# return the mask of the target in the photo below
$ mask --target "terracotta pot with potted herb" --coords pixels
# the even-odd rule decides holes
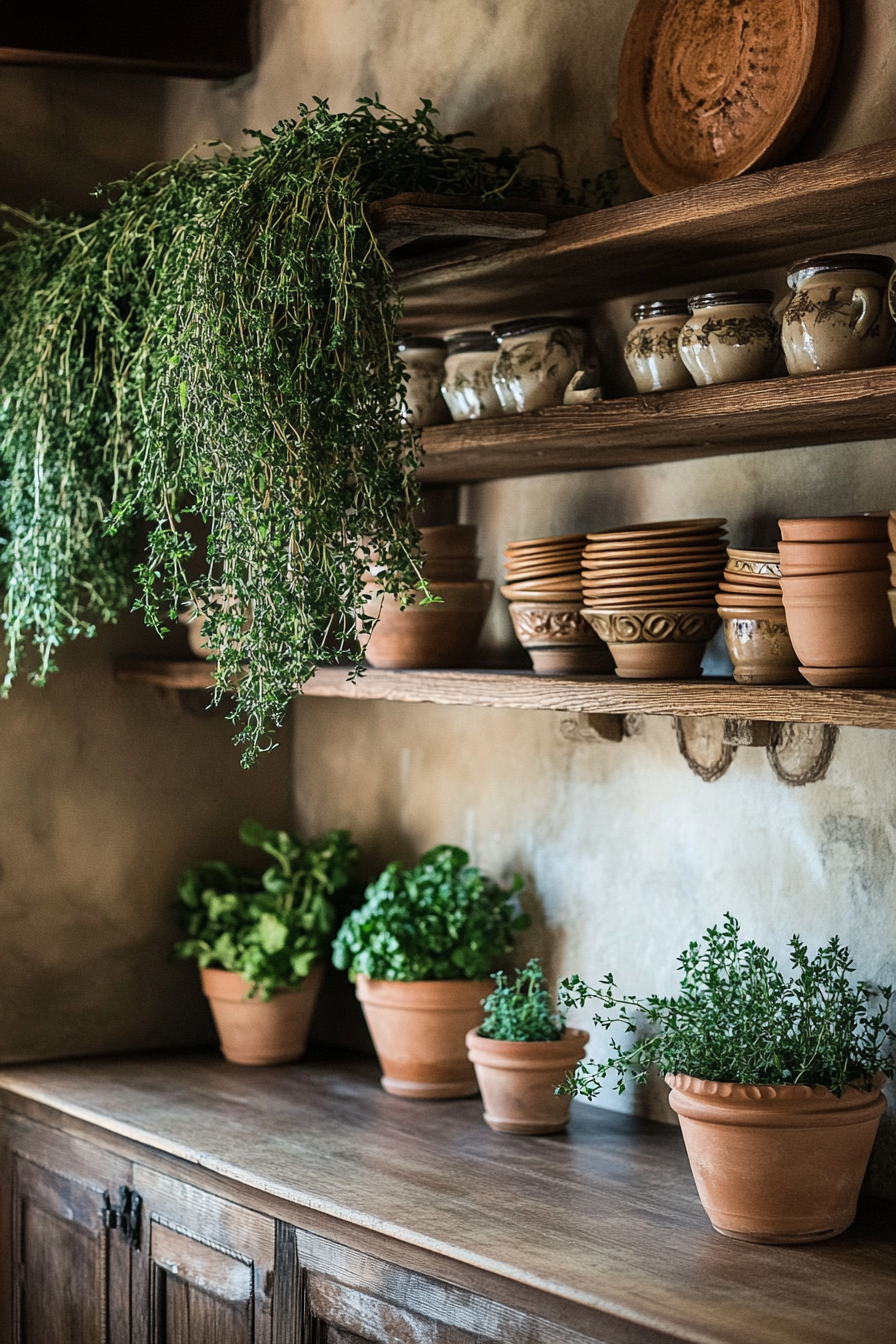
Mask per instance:
[[[615,1071],[620,1093],[628,1075],[643,1083],[650,1065],[666,1074],[701,1201],[715,1229],[729,1237],[764,1243],[812,1242],[836,1236],[854,1221],[858,1196],[886,1099],[880,1093],[887,1078],[896,1075],[896,1035],[885,1022],[893,990],[854,980],[849,950],[834,937],[812,957],[797,935],[790,940],[793,977],[787,980],[768,950],[741,938],[737,920],[726,914],[722,929],[713,928],[681,954],[681,993],[675,997],[620,995],[610,974],[593,990],[576,975],[562,984],[561,998],[567,1008],[594,999],[601,1006],[594,1023],[606,1028],[621,1024],[636,1040],[624,1047],[612,1041],[609,1060],[581,1065],[567,1086],[573,1094],[594,1098],[608,1074]]]
[[[469,855],[459,847],[442,844],[425,853],[414,868],[394,861],[366,891],[364,904],[345,919],[333,944],[333,964],[350,972],[382,1067],[382,1086],[388,1093],[409,1098],[438,1099],[475,1095],[478,1085],[466,1052],[465,1035],[483,1022],[482,1002],[490,986],[487,977],[496,958],[512,950],[514,933],[528,926],[530,918],[517,910],[513,897],[523,884],[517,876],[506,890],[469,863]]]
[[[500,1132],[531,1135],[559,1132],[568,1124],[572,1095],[557,1091],[584,1055],[589,1033],[565,1026],[565,1018],[555,1010],[539,959],[531,959],[510,984],[502,971],[492,976],[497,985],[484,1003],[485,1019],[481,1026],[467,1033],[466,1044],[485,1105],[484,1118],[489,1127]]]
[[[219,1035],[222,1052],[231,1063],[265,1065],[293,1061],[304,1054],[311,1018],[324,973],[323,958],[335,923],[335,913],[329,897],[347,884],[358,853],[346,831],[331,831],[319,839],[307,842],[285,831],[269,830],[249,819],[239,828],[242,842],[269,855],[274,861],[262,874],[217,861],[206,862],[186,871],[179,886],[181,922],[188,936],[175,947],[179,957],[196,958]]]

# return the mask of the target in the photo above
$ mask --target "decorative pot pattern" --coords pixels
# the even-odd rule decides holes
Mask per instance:
[[[499,1132],[528,1135],[554,1133],[565,1129],[568,1123],[572,1097],[556,1095],[556,1089],[564,1082],[567,1075],[584,1056],[589,1035],[583,1031],[566,1027],[563,1037],[555,1041],[526,1042],[494,1040],[481,1036],[478,1030],[470,1031],[466,1037],[467,1050],[474,1067],[484,1105],[484,1120],[489,1127]]]
[[[680,331],[689,314],[688,302],[681,300],[658,300],[653,302],[635,305],[632,311],[632,318],[636,324],[627,336],[624,347],[624,359],[639,394],[646,394],[692,387],[694,382],[681,357],[678,341]]]
[[[719,627],[719,619],[715,611],[708,608],[687,610],[656,610],[649,608],[642,612],[635,610],[605,611],[589,610],[583,613],[601,638],[608,643],[663,642],[694,643],[706,642]]]
[[[884,362],[896,327],[887,306],[887,284],[893,270],[892,258],[867,254],[836,254],[795,263],[790,269],[787,282],[793,293],[777,307],[782,321],[781,340],[788,372],[792,376],[875,367]]]
[[[441,390],[454,422],[500,416],[504,411],[495,388],[492,376],[498,350],[498,341],[489,331],[461,333],[447,341],[448,354],[444,368],[444,379]]]
[[[881,1116],[887,1104],[879,1092],[885,1080],[880,1074],[869,1092],[847,1087],[839,1098],[825,1088],[796,1085],[768,1086],[710,1082],[679,1073],[665,1076],[671,1090],[670,1103],[680,1118],[682,1132],[701,1202],[715,1229],[726,1236],[765,1244],[812,1242],[836,1236],[853,1222],[859,1192]]]
[[[581,612],[581,597],[573,601],[552,602],[548,601],[535,602],[511,601],[509,609],[517,638],[529,654],[535,672],[541,675],[562,675],[610,672],[614,666],[611,654]],[[505,596],[511,590],[503,589]]]
[[[467,1056],[465,1035],[481,1025],[485,1014],[481,1003],[493,988],[493,982],[464,980],[407,982],[374,980],[359,975],[355,988],[383,1071],[382,1086],[390,1094],[416,1099],[437,1099],[475,1095],[478,1090],[473,1067]]]
[[[215,968],[200,969],[203,992],[209,1000],[223,1055],[231,1062],[243,1065],[260,1066],[289,1062],[304,1055],[311,1019],[324,975],[323,963],[317,962],[297,989],[275,991],[267,1002],[256,996],[247,999],[250,984],[238,973]]]
[[[701,386],[766,377],[771,373],[779,351],[779,327],[769,310],[773,295],[768,291],[726,291],[696,296],[689,300],[691,316],[681,329],[678,342],[681,358],[697,385]]]
[[[493,332],[500,342],[500,351],[493,370],[493,383],[504,413],[520,413],[548,406],[560,405],[572,376],[584,366],[585,329],[558,318],[536,318],[495,326]]]
[[[448,407],[442,395],[442,385],[445,365],[446,343],[438,338],[420,337],[406,337],[398,341],[398,350],[408,375],[405,386],[405,401],[407,409],[407,420],[416,429],[446,422],[450,417]]]

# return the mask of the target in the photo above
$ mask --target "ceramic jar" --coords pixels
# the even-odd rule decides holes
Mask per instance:
[[[505,413],[518,413],[562,404],[565,392],[574,374],[584,367],[586,329],[584,324],[553,317],[535,317],[495,325],[491,330],[499,342],[500,349],[493,371],[493,380],[498,399]]]
[[[446,422],[449,418],[449,411],[442,394],[442,385],[445,367],[446,343],[437,337],[408,336],[399,339],[397,347],[407,373],[405,396],[408,422],[417,429]]]
[[[742,604],[719,608],[719,614],[723,622],[726,645],[733,667],[734,680],[741,684],[766,685],[791,684],[801,681],[799,662],[789,635],[784,606],[751,608],[749,598],[744,598]]]
[[[770,310],[773,295],[767,290],[744,290],[740,291],[721,291],[694,296],[688,302],[691,316],[681,329],[678,340],[679,350],[684,364],[698,386],[763,378],[771,374],[779,349],[779,327]]]
[[[458,333],[448,339],[442,393],[454,422],[499,416],[504,412],[491,378],[498,351],[498,339],[488,331],[470,331]]]
[[[890,256],[842,253],[812,258],[793,264],[786,279],[792,294],[778,306],[782,321],[781,340],[788,373],[792,376],[876,367],[884,363],[896,324],[888,308],[887,288],[894,266]]]
[[[690,312],[686,299],[661,299],[635,305],[632,310],[632,318],[635,324],[625,340],[624,358],[638,393],[643,394],[681,389],[694,386],[693,380],[681,357],[678,345],[678,336]]]

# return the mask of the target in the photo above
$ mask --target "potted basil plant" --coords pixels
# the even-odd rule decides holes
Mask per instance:
[[[496,958],[512,950],[514,933],[528,926],[530,917],[518,911],[513,900],[523,881],[517,876],[506,890],[470,864],[464,849],[442,844],[425,853],[415,867],[393,861],[366,891],[363,905],[346,917],[333,944],[333,964],[347,971],[354,984],[382,1067],[382,1085],[387,1092],[404,1097],[431,1099],[475,1095],[477,1088],[474,1071],[466,1055],[465,1035],[483,1021],[482,1001],[489,986],[487,977]]]
[[[612,1040],[609,1059],[581,1065],[567,1086],[572,1093],[593,1098],[610,1072],[620,1093],[629,1074],[642,1083],[650,1066],[658,1067],[670,1088],[700,1198],[715,1229],[726,1236],[764,1243],[812,1242],[836,1236],[854,1221],[858,1195],[885,1102],[880,1089],[896,1072],[896,1035],[885,1022],[893,990],[856,981],[849,951],[835,936],[812,957],[797,935],[789,941],[793,977],[787,979],[768,950],[741,938],[738,921],[726,914],[722,928],[711,928],[680,955],[681,991],[676,997],[620,995],[610,974],[593,990],[576,975],[562,984],[561,995],[566,1007],[597,1000],[596,1026],[622,1025],[635,1039],[623,1046]]]
[[[197,959],[204,992],[209,1000],[224,1056],[233,1063],[264,1066],[296,1059],[304,1053],[310,1022],[323,977],[325,955],[336,920],[330,897],[348,883],[358,853],[346,831],[333,830],[317,840],[304,841],[289,832],[269,829],[249,819],[239,829],[242,842],[267,854],[273,861],[262,874],[213,860],[186,870],[179,884],[180,918],[187,937],[174,948],[180,957]]]
[[[559,1091],[570,1070],[582,1060],[589,1037],[587,1032],[567,1027],[549,992],[540,962],[536,957],[518,971],[512,984],[501,970],[494,975],[495,987],[484,1003],[485,1019],[481,1026],[467,1033],[466,1044],[485,1105],[484,1120],[495,1131],[531,1135],[562,1131],[568,1123],[572,1096]]]

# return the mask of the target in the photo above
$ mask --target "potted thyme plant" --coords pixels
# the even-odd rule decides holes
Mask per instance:
[[[558,1091],[571,1070],[582,1060],[589,1037],[587,1032],[567,1027],[548,990],[539,959],[534,958],[518,971],[512,984],[501,970],[493,976],[496,986],[484,1003],[485,1019],[480,1027],[467,1032],[466,1043],[485,1105],[484,1118],[489,1127],[500,1132],[531,1135],[558,1132],[568,1124],[572,1095]]]
[[[681,991],[676,997],[620,995],[610,974],[593,990],[576,975],[562,983],[561,997],[566,1007],[597,1000],[596,1026],[622,1025],[635,1039],[623,1046],[612,1040],[609,1060],[581,1065],[567,1086],[571,1093],[593,1098],[611,1072],[621,1093],[628,1075],[643,1083],[650,1065],[663,1071],[681,1126],[699,1196],[715,1229],[730,1237],[766,1243],[810,1242],[836,1236],[853,1222],[858,1195],[885,1102],[880,1089],[896,1072],[896,1035],[885,1022],[893,990],[853,979],[854,968],[849,951],[835,936],[812,957],[797,935],[790,942],[793,977],[787,980],[768,950],[741,938],[738,923],[730,914],[680,955]]]
[[[217,861],[208,861],[186,871],[179,884],[180,916],[187,937],[175,946],[178,956],[198,960],[203,990],[210,1002],[223,1053],[230,1062],[251,1065],[273,1064],[297,1059],[304,1053],[310,1022],[324,973],[323,959],[335,921],[335,912],[329,898],[347,884],[358,853],[347,832],[333,830],[317,840],[304,841],[286,831],[268,830],[256,821],[246,820],[239,830],[243,844],[260,849],[274,861],[262,874]]]
[[[414,868],[393,861],[366,891],[363,905],[346,917],[333,944],[333,964],[350,973],[382,1067],[382,1085],[387,1092],[404,1097],[431,1099],[474,1095],[478,1087],[465,1048],[465,1034],[483,1021],[482,1002],[494,960],[512,949],[514,933],[528,926],[530,918],[516,909],[512,899],[523,884],[518,876],[506,890],[469,863],[469,855],[461,848],[442,844],[425,853]]]

